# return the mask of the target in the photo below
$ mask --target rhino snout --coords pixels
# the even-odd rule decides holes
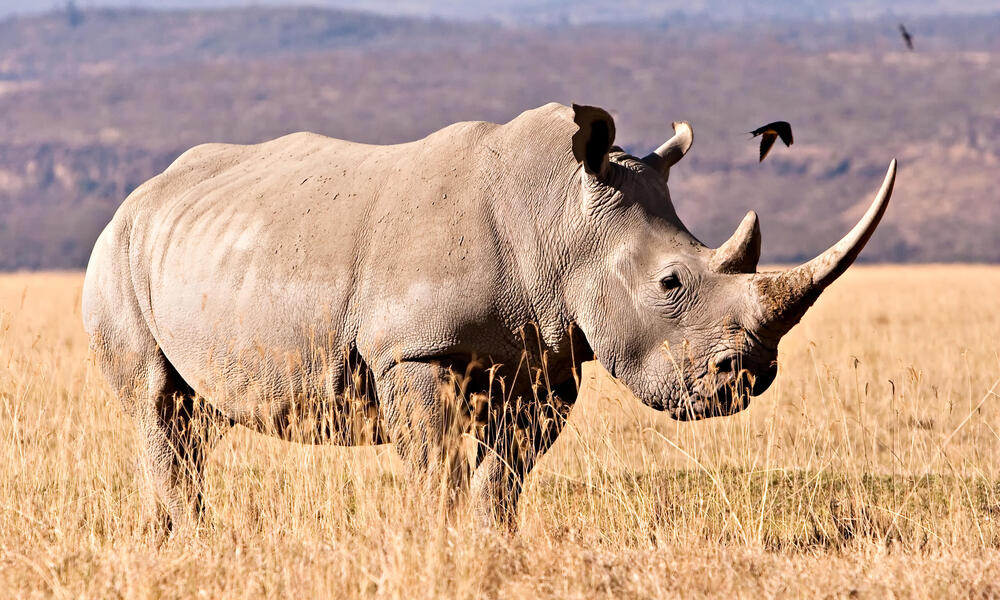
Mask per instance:
[[[689,391],[677,406],[667,409],[673,418],[684,421],[731,415],[746,409],[749,405],[751,397],[760,395],[770,387],[777,375],[777,362],[772,359],[756,361],[734,350],[724,350],[714,355],[708,362],[708,371],[690,386]]]

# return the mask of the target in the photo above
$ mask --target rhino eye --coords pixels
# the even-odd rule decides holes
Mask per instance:
[[[666,292],[681,288],[681,283],[679,277],[675,274],[669,274],[661,277],[659,284],[662,291]]]

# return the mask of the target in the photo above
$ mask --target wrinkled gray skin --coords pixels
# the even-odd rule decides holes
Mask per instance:
[[[481,519],[510,526],[523,479],[557,435],[576,398],[580,363],[595,358],[645,403],[680,420],[736,413],[775,379],[778,339],[796,323],[818,294],[854,260],[886,209],[895,164],[867,215],[847,237],[815,260],[785,273],[756,273],[761,233],[752,212],[727,243],[715,251],[704,246],[679,222],[666,188],[670,168],[692,145],[688,124],[675,124],[675,137],[641,160],[613,146],[614,122],[601,108],[548,104],[502,125],[481,122],[457,123],[416,142],[391,146],[368,146],[301,132],[252,146],[212,144],[195,147],[129,196],[97,241],[87,271],[82,312],[97,360],[136,425],[143,444],[142,464],[169,525],[187,524],[201,512],[200,475],[205,453],[229,427],[237,424],[291,439],[349,444],[394,442],[418,479],[443,481],[458,493],[469,485],[457,447],[463,433],[478,438],[470,501]]]

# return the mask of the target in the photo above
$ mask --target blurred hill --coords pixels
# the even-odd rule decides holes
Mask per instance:
[[[862,258],[883,261],[1000,261],[1000,14],[906,19],[918,51],[906,52],[892,19],[829,21],[768,21],[750,25],[664,16],[641,23],[517,26],[384,16],[342,10],[260,7],[218,10],[154,11],[135,9],[64,10],[0,21],[0,269],[83,267],[95,237],[127,193],[190,146],[205,141],[256,142],[300,129],[363,142],[390,143],[415,139],[452,122],[471,118],[503,122],[525,109],[550,101],[591,103],[607,107],[617,118],[619,144],[640,155],[669,137],[671,120],[689,120],[695,128],[696,147],[670,180],[679,215],[704,242],[715,245],[728,236],[748,208],[759,211],[763,223],[765,261],[793,261],[818,252],[845,232],[870,200],[891,157],[901,160],[893,206]],[[743,133],[776,118],[792,122],[796,141],[790,149],[779,146],[759,165],[756,144]]]

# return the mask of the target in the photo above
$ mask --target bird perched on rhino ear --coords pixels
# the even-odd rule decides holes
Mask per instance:
[[[776,121],[749,132],[754,137],[761,136],[759,160],[762,162],[769,152],[777,138],[781,139],[787,147],[793,144],[793,137],[791,127],[789,123],[784,121]]]

